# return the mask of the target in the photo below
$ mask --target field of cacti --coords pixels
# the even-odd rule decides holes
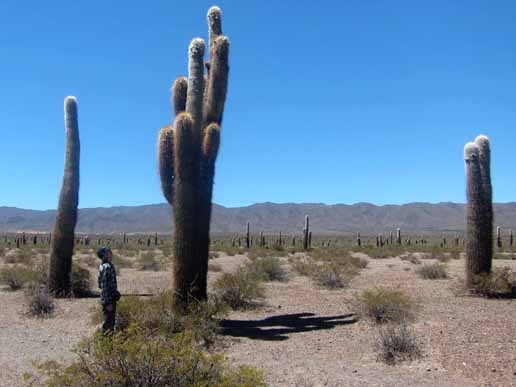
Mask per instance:
[[[215,236],[211,244],[208,268],[208,292],[210,298],[219,296],[232,305],[216,318],[215,345],[210,351],[222,351],[232,365],[249,365],[261,370],[267,383],[276,386],[376,386],[516,386],[515,350],[516,312],[513,299],[498,295],[473,295],[464,288],[465,248],[460,235],[456,245],[453,234],[447,238],[440,233],[429,235],[423,240],[417,235],[407,235],[401,244],[396,244],[396,233],[382,245],[376,246],[377,235],[361,235],[360,247],[355,237],[313,237],[312,246],[305,251],[302,240],[293,245],[291,236],[267,235],[252,232],[251,222],[250,247],[246,246],[246,230],[240,235]],[[4,371],[0,379],[0,386],[16,385],[25,372],[34,372],[32,361],[56,360],[70,362],[78,357],[71,350],[83,338],[93,334],[98,327],[98,299],[86,297],[58,298],[51,314],[34,317],[29,314],[30,283],[38,280],[38,270],[47,265],[51,250],[47,235],[3,235],[0,241],[0,268],[2,277],[0,332],[1,342],[0,362]],[[173,275],[173,240],[163,235],[127,235],[77,236],[73,259],[74,265],[89,270],[91,291],[97,292],[96,277],[99,260],[94,254],[98,245],[113,245],[122,295],[121,317],[134,301],[151,299],[170,289],[170,279]],[[516,269],[516,257],[507,235],[494,250],[493,268],[500,275],[494,287],[503,292],[505,280],[515,280],[503,275],[502,268]],[[416,346],[407,353],[396,353],[396,335]],[[436,265],[445,277],[426,277],[436,271]],[[18,275],[16,290],[10,289]]]

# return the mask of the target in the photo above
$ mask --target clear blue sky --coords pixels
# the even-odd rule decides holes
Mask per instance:
[[[225,206],[239,206],[259,202],[387,203],[465,201],[463,144],[483,132],[492,140],[492,170],[495,201],[516,201],[516,172],[514,156],[516,144],[516,1],[436,0],[432,1],[360,0],[334,1],[232,1],[215,2],[223,9],[223,28],[231,40],[229,89],[215,181],[214,201]],[[78,97],[81,146],[81,174],[80,207],[145,204],[163,202],[157,173],[156,141],[159,128],[172,121],[169,88],[175,77],[186,72],[187,50],[191,37],[207,37],[206,10],[215,3],[205,1],[4,0],[0,1],[0,205],[39,209],[56,208],[63,170],[64,148],[63,99],[67,94]]]

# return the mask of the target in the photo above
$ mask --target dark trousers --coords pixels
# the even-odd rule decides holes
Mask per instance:
[[[104,335],[108,335],[113,333],[114,331],[115,323],[116,307],[116,303],[112,303],[113,307],[112,311],[108,311],[106,308],[106,304],[102,306],[103,312],[103,317],[104,321],[102,327],[102,332]]]

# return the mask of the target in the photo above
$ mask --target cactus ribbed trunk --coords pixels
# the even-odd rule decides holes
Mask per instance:
[[[187,305],[192,299],[204,301],[207,297],[207,277],[210,240],[209,235],[215,167],[215,163],[220,143],[220,130],[227,90],[229,41],[222,33],[221,22],[221,10],[217,7],[212,7],[208,12],[208,19],[210,42],[209,46],[210,60],[206,65],[209,73],[204,73],[204,40],[196,38],[191,42],[189,50],[189,74],[188,79],[181,77],[176,80],[172,89],[173,94],[172,101],[176,118],[173,126],[161,128],[158,145],[158,159],[162,190],[165,197],[174,207],[174,235],[175,249],[174,278],[175,300],[176,304]]]
[[[470,287],[474,285],[475,277],[480,274],[490,273],[492,256],[487,255],[488,247],[487,242],[492,240],[492,228],[490,233],[487,233],[488,228],[486,224],[488,216],[487,202],[485,194],[484,182],[482,174],[480,150],[477,144],[473,143],[466,143],[464,150],[464,156],[466,168],[467,218],[466,261],[466,286]]]
[[[79,194],[80,143],[78,126],[77,103],[75,97],[66,97],[64,104],[66,139],[66,151],[64,173],[53,233],[49,266],[48,285],[51,292],[60,297],[69,296],[71,292],[71,281],[72,259],[74,247],[74,235],[77,218]]]
[[[492,192],[490,165],[491,154],[489,138],[483,134],[476,137],[475,142],[479,149],[479,163],[482,186],[482,220],[480,225],[480,233],[482,237],[479,244],[480,252],[484,257],[483,272],[489,273],[491,270],[491,265],[493,254],[493,215]]]

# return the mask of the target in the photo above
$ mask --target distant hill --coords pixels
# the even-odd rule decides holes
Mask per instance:
[[[285,204],[261,203],[245,207],[231,208],[215,205],[213,209],[212,230],[213,234],[241,233],[245,230],[246,221],[250,221],[253,232],[263,231],[270,233],[281,231],[285,233],[299,233],[303,227],[305,214],[309,214],[312,232],[320,234],[345,234],[360,231],[365,233],[382,232],[399,227],[406,232],[463,231],[465,227],[465,205],[456,203],[412,203],[401,205],[388,205],[378,206],[367,203],[329,205],[312,203],[300,204],[287,203]],[[100,233],[104,234],[125,232],[132,233],[170,232],[172,228],[171,209],[168,204],[158,204],[131,207],[127,206],[104,208],[87,208],[79,210],[78,233]],[[0,232],[50,232],[53,227],[55,211],[51,210],[43,211],[31,210],[8,207],[0,207]],[[512,228],[516,230],[516,203],[495,203],[495,224],[503,228]]]

